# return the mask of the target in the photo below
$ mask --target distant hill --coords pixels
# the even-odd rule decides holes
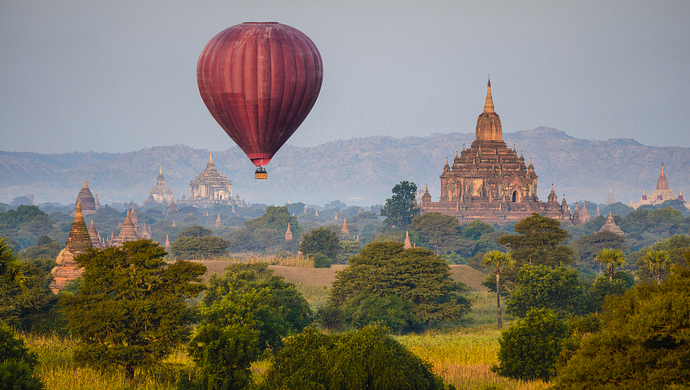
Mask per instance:
[[[268,166],[269,180],[253,180],[254,167],[237,147],[213,152],[213,159],[217,168],[233,181],[233,192],[250,203],[283,204],[288,201],[322,205],[336,199],[351,205],[366,206],[386,201],[394,184],[406,179],[422,185],[427,184],[434,200],[440,196],[440,175],[447,156],[451,161],[457,151],[474,140],[474,134],[451,133],[417,137],[398,138],[379,136],[337,141],[310,148],[285,145]],[[627,204],[631,199],[638,200],[643,189],[650,191],[655,187],[662,160],[671,189],[677,194],[679,189],[690,195],[690,148],[645,146],[631,139],[587,140],[572,137],[557,129],[541,127],[536,129],[504,134],[505,143],[522,152],[527,160],[531,157],[539,178],[539,198],[546,200],[552,182],[559,198],[565,193],[568,201],[585,200],[603,204],[611,187],[617,200]],[[131,201],[142,202],[148,197],[148,191],[155,184],[161,162],[167,183],[172,187],[176,198],[189,194],[189,180],[205,169],[210,152],[180,145],[147,148],[134,152],[118,154],[87,152],[83,153],[45,154],[22,152],[0,152],[0,202],[9,203],[14,197],[30,194],[36,195],[35,203],[51,202],[73,203],[85,179],[102,204]]]

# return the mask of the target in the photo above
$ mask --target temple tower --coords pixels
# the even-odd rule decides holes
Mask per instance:
[[[82,272],[78,265],[74,259],[81,254],[86,253],[92,246],[92,241],[83,217],[81,204],[77,202],[75,213],[75,217],[64,249],[61,251],[56,259],[56,265],[51,272],[53,279],[49,287],[54,293],[58,292],[70,282],[80,277]]]

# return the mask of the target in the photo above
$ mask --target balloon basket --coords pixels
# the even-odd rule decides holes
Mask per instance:
[[[268,178],[267,172],[266,172],[265,168],[259,166],[255,172],[255,179],[260,179],[264,180]]]

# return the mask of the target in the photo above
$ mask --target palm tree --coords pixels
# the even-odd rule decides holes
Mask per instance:
[[[494,266],[494,272],[496,276],[497,305],[497,322],[498,328],[502,328],[502,324],[500,300],[500,275],[502,268],[509,265],[512,261],[511,255],[508,253],[503,253],[499,251],[496,250],[484,253],[482,265],[490,265]]]
[[[615,249],[607,248],[600,251],[595,258],[595,260],[605,265],[609,280],[611,282],[614,276],[616,267],[622,267],[625,263],[625,258],[623,253],[620,249]]]
[[[664,274],[670,263],[668,255],[665,251],[658,251],[650,250],[643,258],[644,263],[646,263],[655,279],[658,286],[662,283]]]
[[[26,278],[23,273],[22,266],[17,255],[13,250],[9,243],[3,235],[0,239],[0,284],[12,284],[24,287],[24,282]]]

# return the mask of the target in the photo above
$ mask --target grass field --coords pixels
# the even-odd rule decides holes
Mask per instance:
[[[473,302],[472,310],[464,322],[464,326],[394,337],[400,342],[432,365],[434,370],[447,383],[455,385],[458,389],[481,390],[538,390],[547,388],[548,384],[538,381],[522,382],[499,377],[490,371],[491,364],[497,364],[498,338],[501,332],[495,328],[496,318],[495,295],[486,292],[481,283],[487,275],[465,266],[451,266],[452,278],[468,285],[471,290],[468,294]],[[40,336],[28,334],[25,339],[30,349],[38,353],[40,363],[36,372],[44,381],[48,390],[92,389],[96,390],[125,389],[125,381],[123,372],[101,373],[89,368],[79,367],[72,361],[72,352],[76,342],[69,337],[55,336]],[[296,262],[290,266],[279,264],[269,266],[278,275],[295,284],[297,289],[303,294],[313,310],[325,304],[330,286],[335,277],[335,273],[345,266],[335,266],[330,269],[315,269]],[[194,369],[194,364],[186,355],[183,349],[179,349],[157,367],[137,373],[136,389],[174,389],[177,376],[181,369],[189,371]],[[202,261],[208,268],[206,279],[213,273],[224,274],[224,269],[235,259],[222,261]],[[259,379],[268,367],[268,361],[254,363],[252,370]],[[504,325],[513,319],[504,315]]]

